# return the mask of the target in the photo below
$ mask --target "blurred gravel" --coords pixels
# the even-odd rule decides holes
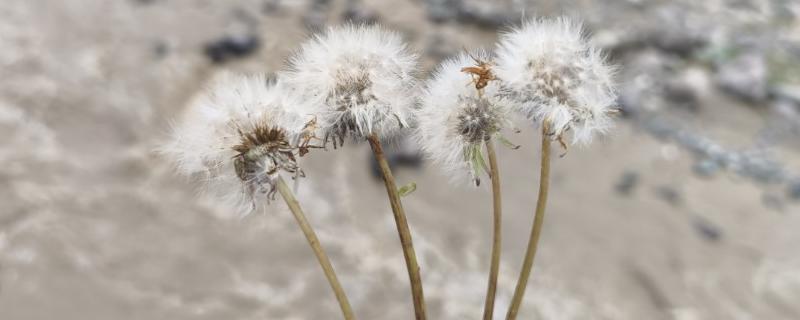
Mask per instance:
[[[679,1],[373,0],[266,0],[200,1],[5,0],[0,7],[0,214],[0,319],[339,319],[335,300],[285,206],[276,201],[267,212],[244,217],[232,216],[226,208],[197,196],[194,182],[175,176],[171,165],[154,153],[187,103],[218,71],[275,72],[310,31],[346,21],[384,24],[401,32],[422,55],[426,70],[462,48],[491,47],[498,29],[523,17],[566,13],[584,20],[594,41],[619,65],[622,118],[616,130],[588,148],[570,150],[566,157],[554,159],[552,194],[541,246],[520,319],[799,319],[800,313],[800,171],[800,7],[794,0]],[[300,183],[300,199],[340,275],[360,319],[410,319],[412,310],[402,257],[382,184],[372,179],[365,145],[350,144],[341,151],[316,153],[304,163],[309,177]],[[413,147],[396,155],[398,183],[416,182],[419,189],[405,200],[422,269],[431,319],[471,319],[481,314],[490,246],[490,190],[454,187],[431,167],[415,168]],[[507,135],[521,150],[500,149],[505,209],[503,256],[496,318],[500,320],[510,300],[530,226],[538,168],[536,130],[520,121],[521,132]]]

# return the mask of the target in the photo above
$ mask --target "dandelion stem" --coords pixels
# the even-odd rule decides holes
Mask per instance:
[[[388,195],[398,231],[409,276],[416,320],[426,320],[425,305],[421,277],[419,268],[413,246],[411,234],[406,216],[404,211],[393,175],[383,152],[380,141],[376,135],[372,134],[367,137],[377,161],[383,174],[383,178]]]
[[[525,292],[532,268],[541,232],[548,195],[549,187],[551,138],[550,137],[550,125],[549,121],[544,121],[542,136],[541,165],[538,196],[533,226],[531,232],[522,268],[506,318],[508,320],[515,320]]]
[[[305,216],[298,202],[289,187],[281,177],[278,177],[277,188],[294,216],[300,228],[303,232],[308,242],[315,254],[323,270],[325,275],[333,290],[337,299],[345,319],[350,320],[355,319],[353,312],[345,293],[337,277],[329,259],[320,244],[319,240]]]
[[[492,184],[493,206],[493,234],[490,270],[483,317],[484,320],[492,320],[494,312],[494,305],[496,293],[499,270],[501,251],[501,221],[502,215],[500,179],[500,175],[493,141],[490,139],[485,142],[489,161],[491,180]]]

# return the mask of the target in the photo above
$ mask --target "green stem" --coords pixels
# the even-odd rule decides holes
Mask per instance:
[[[548,195],[549,187],[551,140],[549,133],[550,122],[546,121],[544,122],[542,136],[541,167],[540,173],[539,190],[534,221],[524,259],[522,268],[506,318],[508,320],[512,320],[516,319],[525,292],[532,268],[541,232]]]
[[[372,133],[367,139],[373,151],[375,157],[383,174],[383,178],[390,202],[400,239],[410,281],[416,320],[426,320],[425,304],[421,276],[415,253],[413,246],[411,234],[406,216],[404,211],[393,175],[383,152],[380,141],[376,135]]]
[[[490,139],[486,141],[486,148],[489,160],[490,173],[492,185],[493,205],[493,235],[490,270],[483,317],[484,320],[492,320],[494,312],[494,307],[498,278],[501,253],[501,230],[502,204],[500,182],[500,173],[493,141]]]
[[[281,177],[277,178],[277,188],[296,220],[318,260],[330,285],[334,292],[345,319],[350,320],[356,319],[345,293],[338,279],[327,255],[322,248],[319,241],[313,229],[307,220],[298,202],[289,187]]]

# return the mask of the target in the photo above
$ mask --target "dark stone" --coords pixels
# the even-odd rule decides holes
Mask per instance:
[[[403,152],[396,155],[396,162],[398,165],[413,168],[420,168],[423,160],[423,156],[419,153],[407,153]]]
[[[219,64],[224,63],[230,60],[245,57],[255,52],[260,46],[260,41],[257,36],[250,34],[252,35],[236,36],[226,36],[206,44],[204,51],[205,55],[214,63]]]
[[[688,57],[698,50],[704,47],[708,42],[704,39],[683,33],[672,31],[674,32],[658,32],[652,35],[651,41],[653,45],[663,51],[675,54],[682,57]]]
[[[160,59],[164,58],[165,57],[169,54],[170,49],[166,42],[162,41],[159,41],[154,44],[153,49],[153,54],[155,58]]]
[[[625,171],[621,176],[615,187],[616,192],[623,195],[630,195],[635,187],[638,185],[639,179],[639,174],[633,171]]]
[[[699,236],[703,239],[710,242],[715,242],[719,241],[722,237],[722,231],[719,227],[708,220],[704,218],[700,217],[694,217],[691,221],[692,226]]]
[[[667,82],[663,91],[665,98],[675,106],[680,107],[689,111],[694,112],[698,112],[698,96],[699,98],[698,88],[693,87],[693,84],[686,81],[685,77],[675,77]]]
[[[392,170],[405,167],[406,168],[416,169],[420,168],[423,161],[423,156],[415,146],[411,144],[407,136],[402,138],[393,142],[394,143],[383,144],[383,150],[388,163]],[[372,176],[377,180],[382,180],[382,175],[380,168],[371,151],[369,153],[371,159],[370,164]]]

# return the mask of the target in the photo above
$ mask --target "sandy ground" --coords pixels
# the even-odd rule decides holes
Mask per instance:
[[[176,176],[170,164],[153,152],[168,135],[170,122],[179,118],[186,103],[215,73],[225,68],[241,72],[274,72],[308,32],[301,17],[309,4],[284,0],[278,12],[264,14],[262,1],[188,1],[4,0],[0,11],[0,319],[339,319],[335,300],[291,216],[278,200],[264,213],[241,217],[196,194],[196,183]],[[656,139],[632,121],[620,121],[617,130],[588,148],[571,150],[566,157],[554,159],[552,194],[540,250],[520,319],[800,319],[800,204],[787,199],[782,190],[724,172],[705,179],[692,173],[693,156],[672,142]],[[330,255],[360,319],[410,319],[412,309],[402,256],[382,184],[370,177],[367,146],[352,143],[342,150],[315,153],[306,163],[308,178],[301,183],[299,197]],[[404,199],[421,265],[431,319],[477,319],[482,311],[490,245],[491,201],[488,188],[455,187],[431,167],[420,169],[401,168],[395,173],[400,183],[415,181],[419,190]],[[536,131],[520,123],[523,132],[507,136],[523,146],[520,150],[500,149],[505,204],[503,256],[496,318],[500,319],[510,300],[530,227],[537,185],[538,152]],[[438,36],[454,49],[492,44],[494,33],[471,26],[430,24],[419,1],[373,2],[366,3],[381,16],[381,22],[401,31],[421,52]],[[711,94],[703,99],[703,109],[686,120],[699,131],[736,149],[767,124],[767,116],[728,97]],[[251,57],[221,66],[212,65],[202,54],[202,44],[217,36],[250,28],[263,38],[262,48]],[[789,168],[800,168],[800,148],[792,141],[774,151]],[[624,174],[637,176],[627,195],[619,194],[619,185]],[[343,3],[334,1],[327,22],[336,22]],[[426,54],[425,66],[433,66],[437,59]],[[242,23],[242,15],[253,18],[256,24]]]

